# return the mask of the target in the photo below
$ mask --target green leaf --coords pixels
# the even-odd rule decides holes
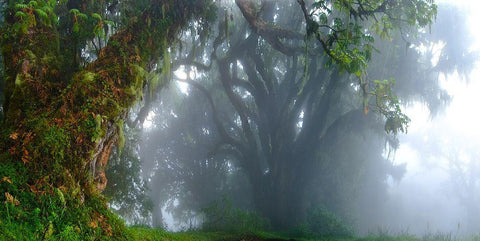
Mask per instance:
[[[110,26],[114,26],[115,24],[113,21],[105,20],[104,23]]]
[[[18,11],[15,13],[15,17],[22,19],[25,19],[27,16],[27,14],[21,11]]]
[[[70,10],[69,11],[69,12],[75,15],[77,15],[81,12],[77,9],[72,9]]]
[[[92,13],[92,17],[96,18],[98,21],[102,21],[102,17],[98,14],[96,13]]]
[[[78,16],[79,17],[85,20],[89,18],[88,17],[87,15],[83,13],[79,13]]]
[[[74,33],[78,33],[80,29],[80,24],[77,22],[73,24],[72,30]]]
[[[44,11],[40,9],[35,9],[34,11],[36,12],[40,19],[44,22],[48,20],[48,14]]]
[[[30,8],[36,8],[38,5],[37,1],[33,1],[33,0],[29,2],[28,5]]]
[[[27,9],[28,7],[28,5],[26,4],[22,4],[19,3],[15,4],[15,9],[18,10],[23,9]]]

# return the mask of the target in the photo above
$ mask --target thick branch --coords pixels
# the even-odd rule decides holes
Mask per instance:
[[[275,49],[289,56],[293,55],[303,49],[286,46],[279,39],[294,39],[299,40],[303,39],[303,35],[290,30],[284,29],[273,25],[260,18],[253,3],[248,0],[236,0],[235,2],[240,9],[243,15],[250,25],[254,32],[261,36]]]
[[[230,136],[225,129],[219,117],[215,104],[211,95],[207,89],[205,87],[198,83],[190,79],[177,79],[177,81],[189,84],[199,90],[207,99],[210,106],[212,110],[213,119],[218,131],[219,131],[221,137],[224,141],[224,142],[240,149],[242,149],[242,147],[241,143]]]

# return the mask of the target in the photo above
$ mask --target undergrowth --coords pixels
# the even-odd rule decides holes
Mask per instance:
[[[2,194],[0,209],[0,240],[124,240],[129,240],[133,239],[121,220],[106,207],[104,198],[99,195],[91,195],[82,200],[70,195],[61,188],[49,187],[37,191],[34,185],[27,184],[28,171],[21,162],[10,162],[4,163],[0,162],[0,190]]]

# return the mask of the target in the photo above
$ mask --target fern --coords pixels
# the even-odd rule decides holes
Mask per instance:
[[[93,13],[92,16],[93,17],[97,19],[98,21],[102,21],[102,17],[98,14],[97,13]]]
[[[35,11],[40,19],[43,23],[49,23],[47,22],[51,19],[49,19],[49,15],[44,11],[41,9],[36,9],[33,11]]]
[[[27,14],[21,11],[17,11],[15,15],[16,18],[21,18],[19,19],[24,20],[26,17],[27,19]]]
[[[78,16],[79,17],[84,19],[84,20],[88,19],[88,16],[87,15],[83,13],[79,13]]]
[[[76,16],[81,13],[80,12],[78,9],[77,9],[70,9],[69,12]]]
[[[78,33],[80,30],[80,24],[77,22],[76,21],[73,25],[72,30],[74,33]]]
[[[45,11],[45,12],[50,14],[54,14],[54,8],[53,8],[49,6],[46,5],[42,7],[41,10]]]
[[[33,0],[29,2],[28,5],[30,8],[36,8],[38,5],[37,1],[33,1]]]
[[[105,20],[104,23],[110,26],[114,26],[115,24],[113,21]]]
[[[27,9],[29,8],[27,4],[25,4],[17,3],[16,5],[15,3],[15,8],[16,10]]]
[[[53,9],[54,9],[57,4],[57,1],[55,0],[51,0],[47,1],[46,5]]]

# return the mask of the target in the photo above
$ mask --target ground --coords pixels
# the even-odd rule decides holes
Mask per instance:
[[[342,238],[326,237],[319,239],[313,239],[293,238],[286,235],[270,233],[240,234],[233,234],[217,232],[199,232],[195,231],[172,233],[157,229],[153,229],[145,227],[133,227],[129,228],[132,232],[135,240],[155,241],[159,240],[160,241],[312,241],[316,240],[329,241],[480,241],[480,236],[476,236],[464,239],[457,239],[453,234],[430,234],[420,238],[409,235],[387,235],[385,234],[373,235],[361,238],[357,237],[351,238]]]

